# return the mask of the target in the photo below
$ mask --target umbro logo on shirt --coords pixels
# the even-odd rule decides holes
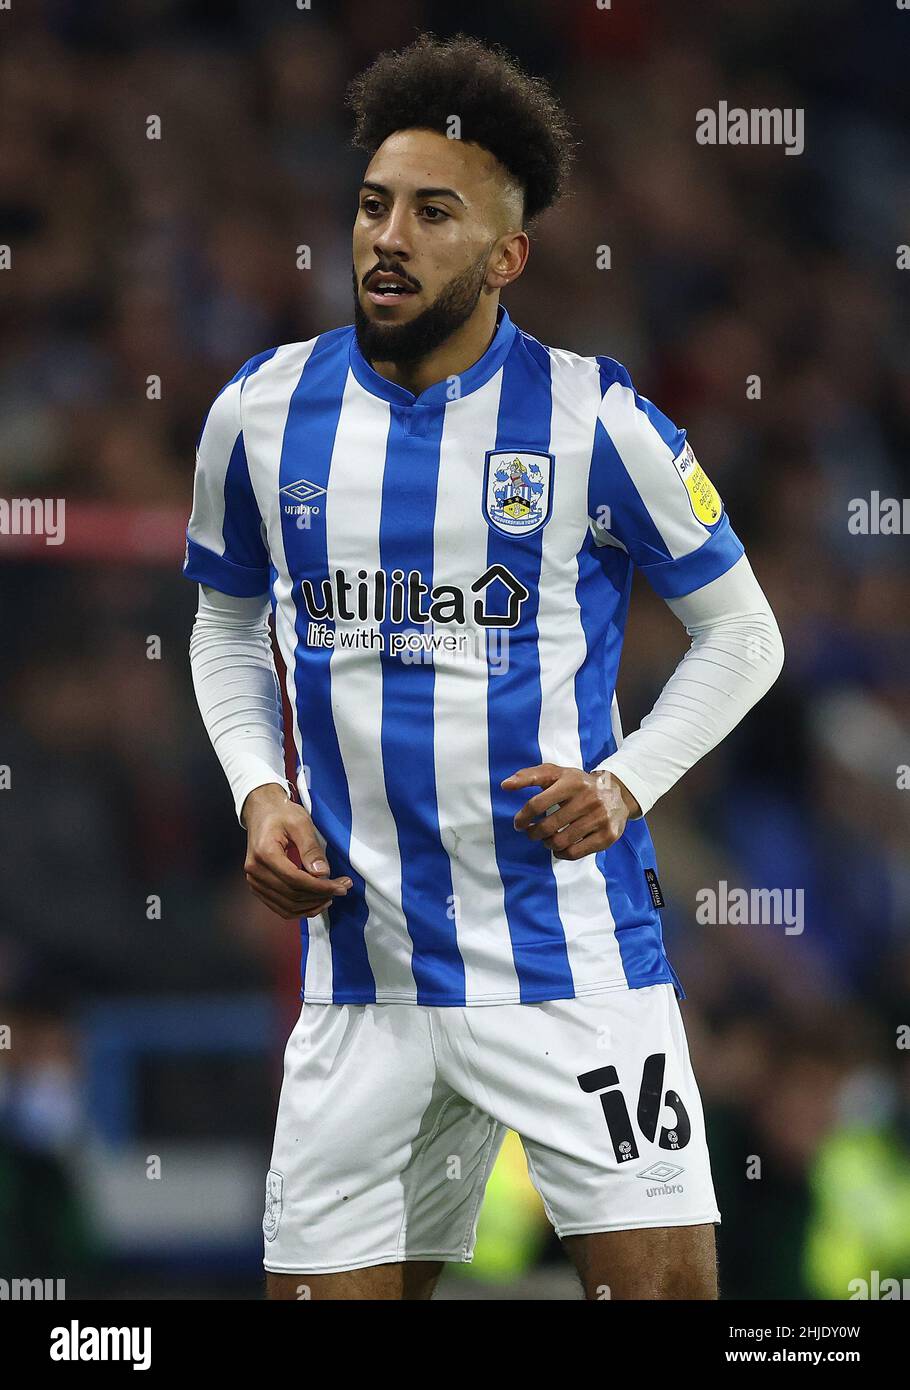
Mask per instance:
[[[313,499],[326,494],[326,489],[305,479],[301,479],[280,489],[281,495],[287,498],[294,498],[293,503],[285,502],[283,510],[286,515],[301,515],[319,512],[320,507],[312,505]]]

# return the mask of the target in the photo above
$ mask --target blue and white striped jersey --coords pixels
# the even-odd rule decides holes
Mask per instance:
[[[460,1005],[542,1001],[670,982],[685,996],[664,952],[660,920],[644,870],[657,868],[646,820],[630,821],[616,845],[576,862],[561,860],[513,826],[513,817],[533,791],[505,792],[499,783],[518,768],[548,762],[592,770],[614,751],[622,737],[614,692],[634,565],[666,599],[689,593],[728,571],[744,550],[680,429],[636,390],[619,362],[547,347],[518,329],[500,305],[497,331],[486,353],[459,378],[435,384],[417,396],[380,376],[363,357],[352,325],[263,353],[249,360],[213,402],[200,437],[185,575],[236,597],[270,594],[287,676],[301,800],[324,839],[332,876],[349,875],[355,886],[321,917],[302,920],[302,998],[313,1002]]]

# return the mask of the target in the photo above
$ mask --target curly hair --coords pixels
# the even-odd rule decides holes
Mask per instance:
[[[500,45],[488,45],[463,33],[444,41],[427,32],[401,51],[386,51],[351,82],[345,101],[355,115],[353,144],[372,155],[390,134],[403,129],[424,128],[448,134],[453,114],[461,121],[460,139],[480,145],[492,154],[521,185],[524,195],[524,221],[530,223],[563,193],[576,148],[564,110],[544,80],[527,74]]]

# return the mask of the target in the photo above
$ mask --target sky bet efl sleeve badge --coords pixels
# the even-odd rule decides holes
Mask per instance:
[[[528,535],[542,528],[549,519],[552,509],[552,495],[554,454],[518,449],[487,451],[484,490],[484,514],[488,522],[507,535]]]
[[[672,461],[688,492],[691,507],[697,519],[707,527],[716,523],[722,515],[723,505],[718,493],[698,462],[688,442],[681,454]]]

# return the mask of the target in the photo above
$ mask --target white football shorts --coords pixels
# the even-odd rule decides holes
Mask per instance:
[[[682,1019],[672,983],[568,1000],[469,1007],[430,1007],[405,1003],[304,1005],[288,1042],[263,1219],[266,1271],[325,1274],[404,1260],[471,1261],[483,1192],[506,1131],[516,1130],[524,1146],[529,1172],[557,1235],[719,1222],[699,1093],[693,1073]]]

